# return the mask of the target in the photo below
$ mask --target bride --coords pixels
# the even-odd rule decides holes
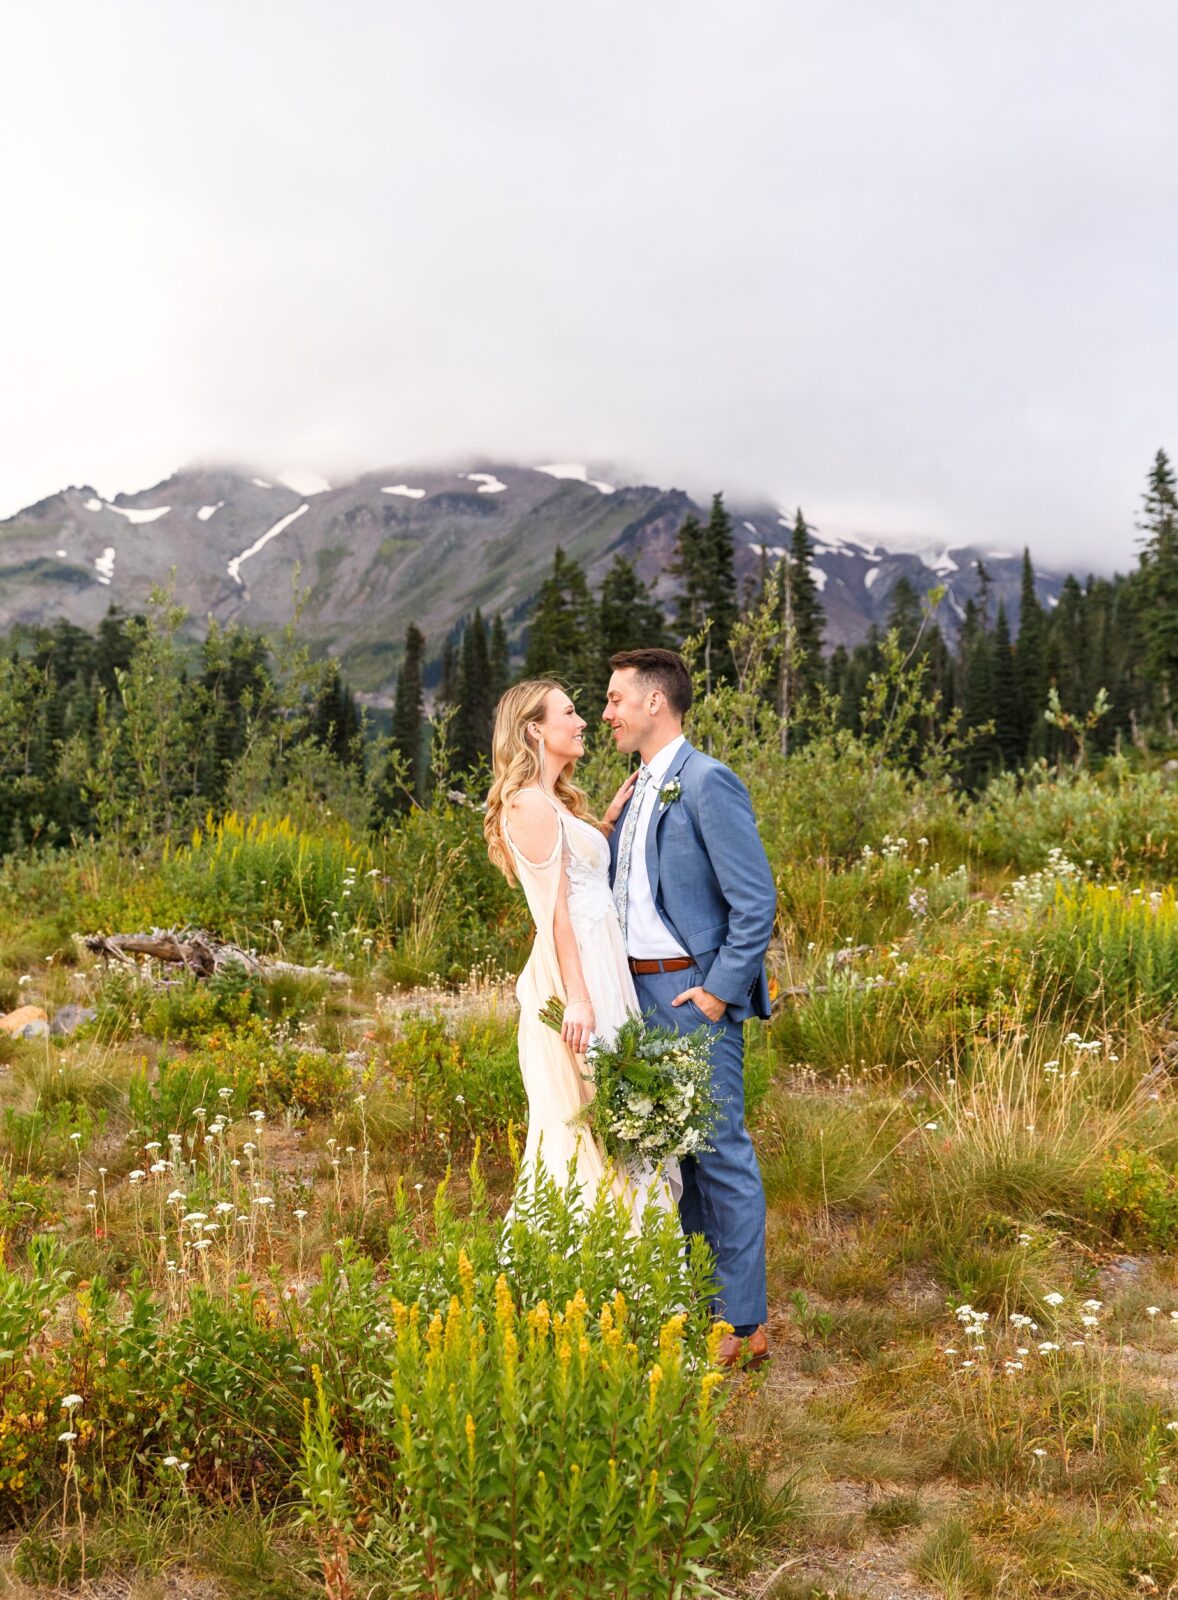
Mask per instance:
[[[592,1098],[592,1085],[585,1080],[585,1053],[592,1037],[608,1045],[627,1016],[640,1011],[609,881],[609,834],[633,789],[636,772],[620,786],[600,823],[591,815],[585,794],[572,781],[573,768],[584,753],[583,732],[586,725],[566,692],[551,679],[523,681],[506,691],[498,704],[493,737],[493,775],[483,826],[490,858],[509,880],[521,882],[536,929],[535,943],[515,988],[520,1005],[519,1058],[529,1109],[523,1183],[541,1168],[562,1187],[572,1165],[580,1195],[591,1206],[604,1179],[630,1208],[635,1227],[650,1199],[667,1211],[675,1204],[666,1179],[653,1170],[618,1172],[577,1115]],[[540,1011],[553,994],[565,1003],[560,1035],[540,1020]]]

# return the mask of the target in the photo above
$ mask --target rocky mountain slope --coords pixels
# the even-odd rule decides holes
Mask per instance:
[[[170,581],[197,627],[209,616],[266,630],[291,619],[295,587],[306,593],[301,628],[316,647],[340,656],[353,683],[383,701],[394,677],[406,626],[416,620],[435,655],[448,631],[475,607],[504,613],[517,639],[558,544],[582,563],[594,582],[620,551],[668,601],[675,587],[666,572],[681,521],[696,505],[681,490],[604,483],[573,462],[534,468],[474,462],[446,467],[385,469],[334,487],[267,481],[246,471],[207,467],[189,468],[146,490],[104,501],[89,487],[70,487],[0,523],[0,629],[62,617],[90,628],[115,604],[128,611],[141,607],[152,585]],[[903,548],[871,539],[826,539],[815,532],[814,570],[826,612],[826,645],[853,644],[886,617],[891,587],[904,574],[921,593],[943,583],[940,623],[952,635],[977,582],[973,562],[983,559],[1015,620],[1021,558],[1016,553],[940,546]],[[793,518],[769,506],[732,506],[741,579],[757,574],[762,544],[780,554]],[[1062,576],[1039,571],[1037,580],[1044,603],[1055,603]]]

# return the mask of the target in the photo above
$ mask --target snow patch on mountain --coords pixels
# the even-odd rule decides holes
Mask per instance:
[[[301,469],[294,469],[280,474],[279,482],[301,496],[311,497],[331,490],[331,484],[319,474]]]
[[[960,570],[958,563],[953,559],[948,549],[944,548],[937,552],[926,550],[919,553],[922,564],[928,569],[940,575],[945,575]]]
[[[255,477],[250,480],[256,486],[265,489],[270,489],[274,486],[269,482],[258,477]]]
[[[56,558],[65,559],[68,557],[68,552],[64,549],[59,549],[55,551]]]
[[[492,494],[506,491],[507,485],[493,474],[485,473],[458,474],[459,477],[479,484],[478,492],[484,494]]]
[[[555,463],[538,466],[534,470],[560,480],[580,481],[598,489],[603,494],[611,494],[615,492],[615,486],[602,481],[589,478],[587,466],[579,463]]]
[[[106,502],[102,508],[116,513],[125,518],[130,523],[136,525],[148,524],[157,520],[168,514],[171,508],[166,507],[142,509],[124,508]]]
[[[224,500],[213,505],[203,505],[197,512],[198,520],[207,521],[224,505]]]
[[[117,513],[131,523],[136,525],[151,523],[168,514],[170,506],[142,509],[124,508],[91,496],[84,504],[84,508],[94,513],[105,510]]]
[[[98,575],[98,580],[101,584],[109,586],[112,580],[116,554],[114,546],[108,546],[103,551],[102,555],[94,559],[94,566]]]
[[[423,489],[411,487],[404,484],[393,486],[383,486],[381,492],[385,494],[403,496],[414,499],[423,498],[427,492]]]
[[[810,563],[809,571],[820,593],[824,591],[828,579],[828,575],[825,570],[819,567],[814,563]]]
[[[232,580],[240,586],[244,586],[240,573],[241,564],[255,555],[268,543],[275,538],[310,508],[305,502],[298,509],[282,518],[269,529],[257,540],[237,557],[231,558],[227,564],[227,571]]]
[[[864,587],[870,590],[878,578],[881,570],[879,566],[875,566],[868,569],[864,575]]]

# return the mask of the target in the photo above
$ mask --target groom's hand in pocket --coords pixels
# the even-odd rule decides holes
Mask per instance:
[[[719,1022],[724,1019],[727,1007],[725,1002],[701,986],[695,986],[681,993],[673,1000],[672,1005],[678,1007],[690,1000],[710,1021]]]

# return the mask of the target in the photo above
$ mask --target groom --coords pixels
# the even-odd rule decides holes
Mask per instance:
[[[770,1010],[764,958],[775,918],[776,890],[744,785],[726,766],[693,748],[682,733],[682,721],[692,702],[691,678],[681,657],[673,651],[653,648],[614,654],[603,719],[610,725],[618,749],[643,759],[635,788],[611,835],[611,878],[640,1005],[656,1022],[689,1033],[705,1021],[713,1026],[713,1081],[722,1117],[712,1139],[714,1151],[683,1159],[680,1213],[685,1232],[702,1234],[714,1253],[719,1289],[713,1310],[735,1326],[720,1348],[720,1361],[729,1366],[757,1365],[769,1356],[766,1335],[765,1200],[757,1159],[743,1120],[743,1023],[752,1016],[767,1017]]]

